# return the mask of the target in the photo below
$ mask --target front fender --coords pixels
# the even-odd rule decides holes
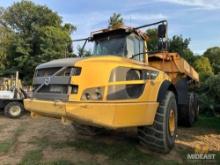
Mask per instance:
[[[171,90],[169,91],[175,92],[173,93],[177,96],[176,88],[175,87],[172,83],[173,82],[171,82],[167,80],[163,81],[159,89],[158,95],[157,98],[157,102],[161,102],[164,98],[166,91]],[[177,97],[176,98],[177,100]]]

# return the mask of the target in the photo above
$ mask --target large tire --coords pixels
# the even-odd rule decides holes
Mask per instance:
[[[19,118],[24,112],[24,107],[22,103],[15,101],[14,102],[10,102],[5,106],[4,111],[5,116],[9,117],[10,118]]]
[[[151,150],[162,153],[167,153],[174,147],[175,143],[176,134],[177,126],[177,108],[175,96],[173,92],[169,91],[168,90],[165,94],[164,98],[160,104],[158,110],[157,110],[154,122],[152,126],[147,126],[139,127],[138,130],[138,137],[140,141],[141,144],[145,147]]]
[[[78,134],[88,136],[94,136],[102,134],[106,132],[107,131],[103,128],[100,128],[92,126],[85,125],[74,122],[72,125],[73,125],[74,129]]]
[[[199,118],[199,110],[200,110],[198,97],[195,93],[194,96],[195,100],[194,98],[194,104],[195,116],[195,120],[196,122]]]
[[[193,126],[193,125],[198,118],[199,114],[199,106],[197,96],[192,92],[188,94],[188,105],[185,105],[179,106],[178,115],[178,119],[179,119],[178,121],[179,125],[189,127]]]

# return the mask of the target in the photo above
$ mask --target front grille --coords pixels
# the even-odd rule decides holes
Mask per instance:
[[[33,81],[34,90],[33,97],[38,99],[49,100],[64,100],[68,99],[68,96],[72,91],[75,95],[78,91],[78,85],[77,88],[73,85],[70,84],[71,80],[71,76],[79,76],[81,72],[81,68],[77,67],[68,67],[62,66],[64,67],[43,68],[39,69],[36,70],[35,75]]]
[[[68,90],[68,86],[66,85],[48,85],[46,86],[47,85],[43,86],[43,87],[39,89],[38,93],[50,93],[63,94],[67,94]]]
[[[54,68],[45,68],[37,70],[36,69],[35,77],[48,77],[53,75],[61,69],[61,67],[56,67]],[[71,71],[72,67],[69,67],[65,69],[56,75],[57,76],[69,76],[71,75]],[[74,69],[73,70],[74,72]]]
[[[61,85],[52,84],[48,85],[44,85],[41,87],[40,87],[41,85],[35,85],[34,87],[33,98],[34,98],[42,100],[60,100],[67,101],[68,99],[68,92],[71,91],[71,86],[69,85]],[[36,89],[37,89],[39,88],[39,89],[37,92]]]
[[[61,69],[61,67],[57,67],[55,68],[47,68],[36,70],[35,77],[44,77],[51,76],[59,70]]]

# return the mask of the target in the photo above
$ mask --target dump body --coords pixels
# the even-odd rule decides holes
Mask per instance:
[[[163,71],[169,75],[171,79],[174,84],[180,79],[184,77],[188,77],[187,78],[192,80],[195,82],[199,82],[199,75],[191,65],[183,58],[177,53],[160,52],[162,53],[157,53],[149,55],[148,59],[149,63],[149,65],[153,67]]]

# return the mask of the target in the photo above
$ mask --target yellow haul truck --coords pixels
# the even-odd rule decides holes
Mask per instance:
[[[80,58],[70,58],[54,60],[37,66],[33,80],[34,89],[33,98],[24,100],[25,108],[31,112],[32,117],[40,115],[51,117],[60,118],[64,121],[71,121],[78,132],[85,134],[93,134],[100,133],[104,128],[115,129],[129,127],[137,127],[137,135],[141,143],[148,148],[158,152],[167,153],[174,147],[177,127],[177,122],[183,125],[191,126],[198,116],[198,112],[199,108],[196,95],[191,91],[199,80],[197,72],[182,58],[176,53],[171,53],[167,52],[167,20],[162,21],[134,28],[122,26],[105,29],[91,33],[90,37],[79,41],[85,40],[84,48],[87,41],[94,41],[94,51],[92,57]],[[151,52],[147,50],[147,46],[148,36],[138,29],[158,24],[159,50],[156,52]]]

